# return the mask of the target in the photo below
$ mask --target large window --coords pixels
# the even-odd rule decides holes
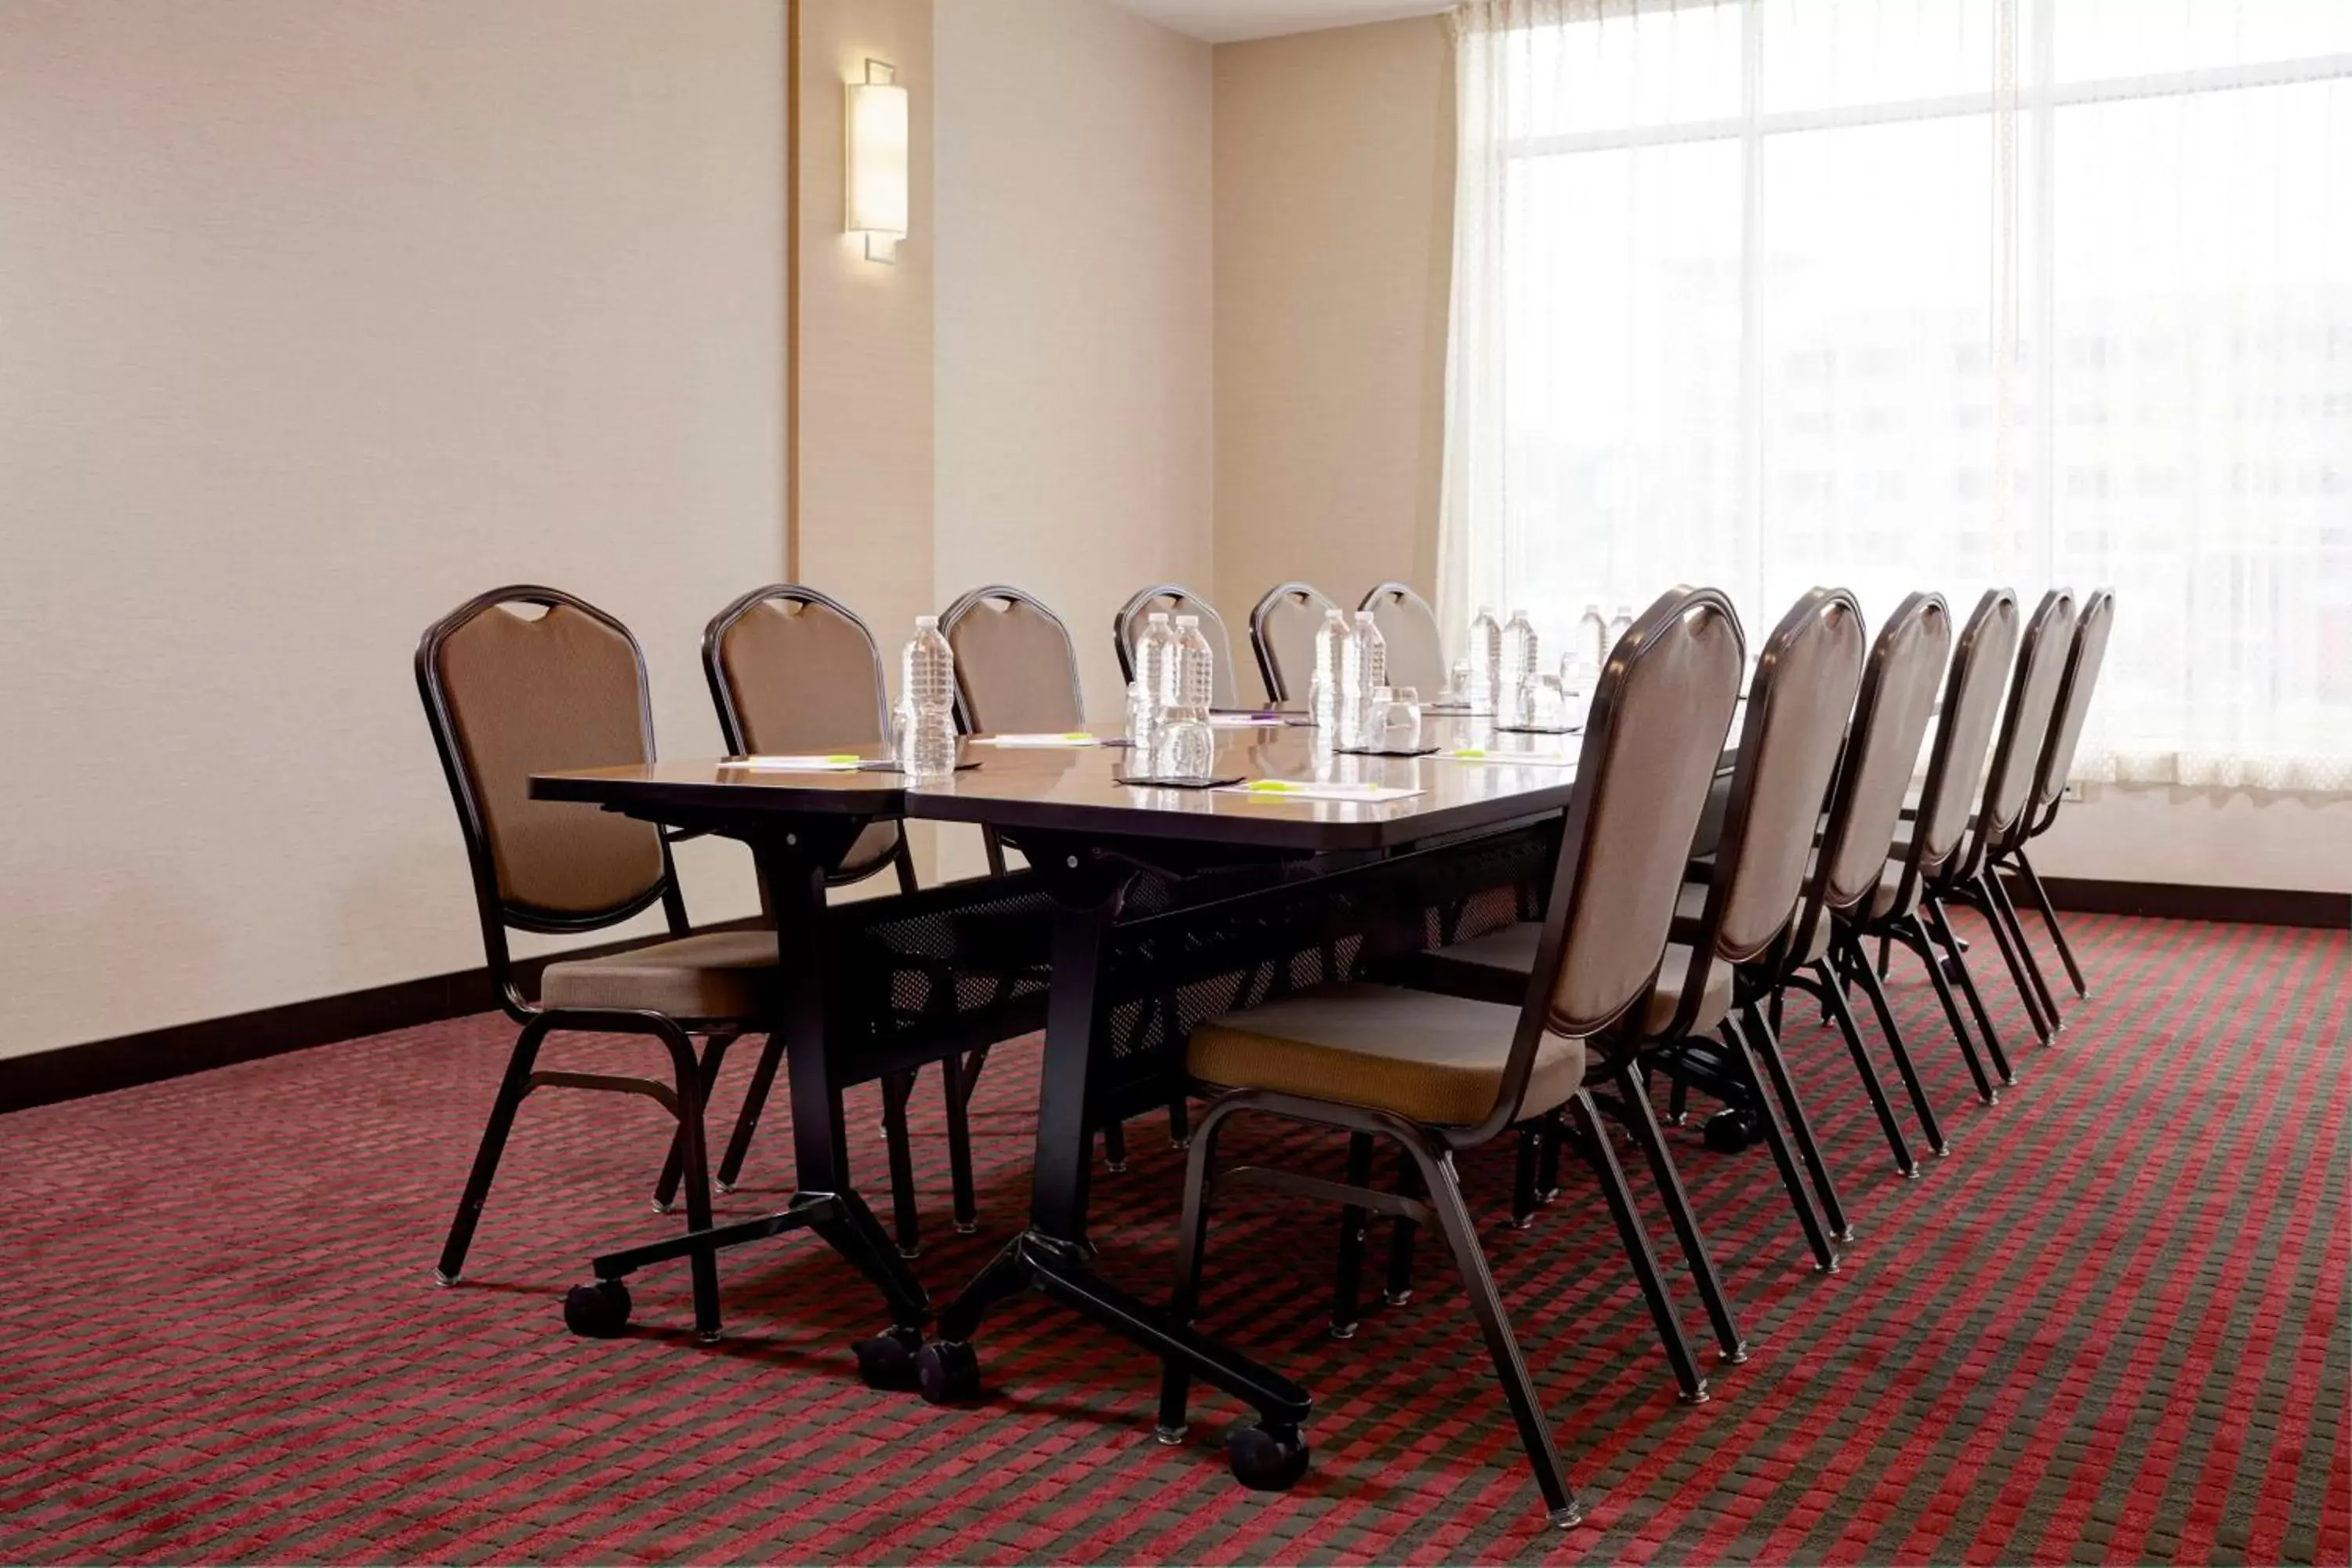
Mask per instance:
[[[1984,586],[2114,585],[2119,616],[2083,766],[2090,776],[2198,784],[2352,789],[2352,0],[1490,0],[1459,14],[1461,146],[1441,599],[1456,626],[1479,605],[1523,605],[1558,636],[1587,602],[1641,605],[1676,580],[1730,588],[1757,638],[1812,583],[1852,585],[1876,616],[1915,587],[1942,590],[1963,616]]]

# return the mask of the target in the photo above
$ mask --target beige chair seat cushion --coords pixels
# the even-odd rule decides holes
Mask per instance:
[[[894,819],[872,822],[857,835],[848,848],[835,875],[836,879],[858,879],[882,869],[897,850],[901,839],[901,826]]]
[[[1534,964],[1542,932],[1541,922],[1518,922],[1472,941],[1440,949],[1444,958],[1526,974]],[[1688,946],[1670,944],[1665,950],[1657,982],[1641,1013],[1637,1028],[1643,1037],[1654,1037],[1673,1024],[1694,954]],[[1709,964],[1705,996],[1690,1028],[1694,1034],[1710,1032],[1729,1012],[1733,998],[1733,976],[1729,964]],[[1696,884],[1685,884],[1677,900],[1677,916],[1682,915]],[[1705,890],[1700,887],[1692,918],[1703,911]]]
[[[777,940],[772,931],[710,933],[672,940],[604,957],[551,964],[543,973],[541,1000],[544,1006],[656,1011],[678,1018],[760,1021],[767,1016],[778,954]]]
[[[1264,1005],[1208,1020],[1193,1028],[1187,1049],[1187,1069],[1195,1079],[1228,1088],[1262,1089],[1387,1111],[1423,1122],[1459,1125],[1480,1121],[1495,1104],[1520,1013],[1516,1007],[1367,984],[1323,985]],[[1565,1102],[1583,1083],[1584,1052],[1581,1041],[1547,1034],[1539,1044],[1520,1110],[1530,1117]]]

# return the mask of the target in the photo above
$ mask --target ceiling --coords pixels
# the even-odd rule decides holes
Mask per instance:
[[[1450,0],[1112,0],[1113,4],[1166,27],[1214,44],[1439,13],[1450,8]]]

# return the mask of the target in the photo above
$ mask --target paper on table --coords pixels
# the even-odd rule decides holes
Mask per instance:
[[[1468,746],[1443,749],[1436,755],[1451,760],[1495,764],[1574,767],[1579,760],[1578,753],[1557,751],[1540,751]]]
[[[1089,747],[1102,745],[1102,740],[1089,732],[1072,731],[1055,733],[1011,733],[976,738],[978,743],[1009,747]]]
[[[1386,803],[1417,796],[1425,792],[1416,788],[1335,782],[1326,783],[1266,779],[1258,779],[1227,786],[1217,791],[1268,800],[1296,799],[1343,801],[1360,803]]]
[[[857,770],[865,760],[853,753],[800,755],[757,755],[728,760],[723,765],[728,768],[768,772],[831,772]]]
[[[1209,721],[1213,728],[1229,728],[1283,727],[1286,721],[1278,715],[1234,712],[1230,713],[1213,713]]]

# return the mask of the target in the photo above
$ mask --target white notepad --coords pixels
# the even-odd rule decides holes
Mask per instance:
[[[1414,797],[1425,793],[1418,788],[1334,782],[1318,782],[1259,779],[1222,787],[1214,793],[1238,795],[1266,801],[1298,800],[1384,803]]]
[[[1103,742],[1099,738],[1088,732],[1071,731],[1055,733],[1011,733],[976,738],[975,743],[1008,747],[1053,748],[1074,748],[1100,746]]]
[[[849,753],[788,755],[758,755],[729,760],[722,764],[725,768],[761,772],[839,772],[857,770],[866,760]]]
[[[1434,754],[1445,759],[1467,763],[1558,767],[1574,767],[1579,760],[1579,753],[1558,751],[1528,751],[1497,748],[1463,746],[1444,749]]]

